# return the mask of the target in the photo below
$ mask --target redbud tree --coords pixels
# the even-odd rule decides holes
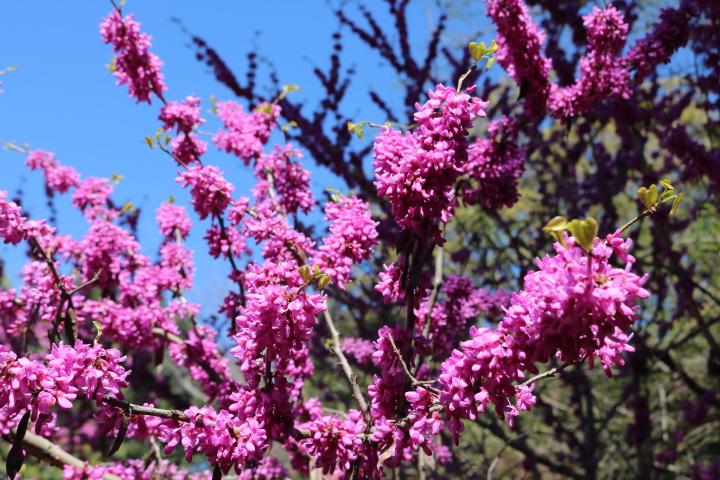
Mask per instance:
[[[583,5],[545,0],[485,0],[477,9],[495,25],[494,38],[469,37],[460,48],[445,36],[453,6],[443,7],[423,48],[409,41],[408,1],[386,0],[387,13],[360,6],[340,9],[329,71],[315,69],[325,94],[314,113],[293,97],[296,85],[284,85],[273,71],[260,92],[256,52],[250,53],[246,81],[240,81],[216,50],[200,37],[191,37],[198,57],[237,98],[172,97],[151,37],[124,4],[110,5],[98,37],[114,55],[109,69],[121,95],[156,108],[157,130],[143,139],[158,157],[177,166],[175,199],[156,206],[157,229],[165,240],[154,254],[137,237],[138,211],[113,199],[117,178],[86,177],[50,152],[2,142],[42,176],[48,195],[68,195],[87,221],[86,233],[76,239],[27,211],[0,184],[0,239],[28,258],[15,288],[0,288],[0,426],[9,478],[118,479],[451,478],[719,478],[718,383],[720,376],[718,257],[720,170],[718,95],[720,91],[720,5],[711,0],[683,0],[656,10],[633,0]],[[367,46],[392,68],[402,87],[393,101],[372,90],[368,97],[387,117],[365,121],[342,113],[352,73],[342,65],[343,32]],[[230,286],[219,305],[200,305],[188,299],[198,268],[187,242],[192,234],[202,236],[208,253],[223,267]],[[244,192],[204,158],[210,149],[220,150],[254,176],[254,187]],[[341,181],[317,199],[310,188],[311,166],[330,170]],[[694,69],[677,74],[671,63],[692,57]],[[392,19],[389,31],[379,15]]]

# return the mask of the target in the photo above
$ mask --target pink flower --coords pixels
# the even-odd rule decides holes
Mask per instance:
[[[240,307],[241,314],[237,319],[237,334],[234,339],[238,345],[231,350],[241,364],[241,369],[248,374],[262,371],[263,362],[273,362],[286,357],[292,350],[297,351],[303,349],[303,343],[308,341],[312,329],[317,323],[316,316],[327,308],[322,303],[326,297],[318,294],[309,294],[304,292],[304,283],[297,270],[297,265],[293,262],[277,265],[267,261],[257,273],[254,272],[246,278],[247,302],[246,307]],[[259,273],[265,278],[263,283],[250,282],[250,278],[257,278]],[[276,269],[283,270],[282,276],[276,276]]]
[[[100,211],[91,207],[103,208],[107,206],[108,200],[113,191],[113,187],[109,179],[90,177],[79,184],[77,188],[73,193],[72,198],[74,207],[84,211],[87,218],[95,218]]]
[[[259,203],[270,196],[273,189],[279,198],[279,204],[287,215],[296,215],[299,209],[304,213],[311,211],[316,202],[311,192],[309,183],[310,177],[310,172],[302,168],[302,164],[293,162],[292,157],[303,158],[302,152],[289,143],[284,146],[275,145],[275,149],[268,154],[261,154],[257,159],[255,166],[255,174],[258,180],[252,192]]]
[[[251,159],[259,157],[262,153],[262,146],[267,143],[271,132],[275,127],[280,111],[280,107],[266,103],[261,104],[251,113],[245,113],[242,106],[232,101],[219,102],[215,105],[218,117],[223,123],[225,130],[220,130],[213,138],[213,143],[219,148],[236,155],[248,166]]]
[[[222,215],[225,210],[229,205],[234,186],[223,178],[223,172],[220,172],[219,167],[198,165],[189,167],[186,171],[180,173],[180,176],[176,180],[177,183],[183,183],[183,188],[191,187],[192,203],[201,220],[206,218],[210,215],[211,217]]]
[[[499,121],[490,122],[488,129],[488,138],[477,139],[474,145],[469,148],[468,153],[469,158],[467,163],[462,167],[462,171],[470,176],[477,185],[461,184],[461,192],[464,202],[471,205],[478,204],[491,209],[499,209],[504,206],[511,207],[518,199],[517,187],[519,179],[523,172],[526,159],[525,152],[518,145],[514,139],[517,135],[517,127],[513,121],[504,115]]]
[[[545,115],[547,98],[550,92],[551,84],[549,77],[549,73],[552,67],[552,60],[544,56],[542,52],[546,37],[544,32],[531,18],[528,8],[522,0],[484,0],[488,3],[487,8],[488,15],[498,28],[497,43],[499,47],[496,56],[498,62],[515,81],[525,95],[524,102],[525,108],[533,119]]]
[[[350,469],[350,461],[357,459],[357,452],[363,442],[356,436],[364,431],[365,425],[360,412],[350,411],[347,420],[341,421],[337,415],[333,416],[327,415],[315,421],[310,423],[308,427],[312,436],[300,442],[315,459],[316,466],[323,469],[323,476],[332,473],[339,467],[343,471]]]
[[[46,186],[52,190],[56,191],[61,194],[66,192],[72,187],[78,187],[80,180],[80,175],[73,167],[63,166],[54,158],[54,153],[37,150],[29,153],[25,164],[32,170],[42,169],[46,180]]]
[[[162,234],[169,238],[175,238],[176,234],[181,239],[186,239],[192,226],[191,221],[184,206],[179,206],[171,204],[167,202],[163,202],[160,207],[156,210],[157,214],[156,219],[159,225]]]
[[[627,58],[617,56],[625,42],[629,27],[621,13],[611,5],[602,10],[595,5],[590,14],[583,17],[588,37],[588,52],[580,61],[580,77],[572,86],[560,88],[553,84],[548,105],[554,117],[564,120],[586,112],[597,102],[611,96],[628,99],[630,94],[629,85],[629,74]]]
[[[164,122],[163,129],[170,131],[177,128],[178,133],[187,133],[206,122],[200,117],[201,111],[199,104],[201,100],[191,95],[181,102],[169,102],[161,108],[159,119]]]
[[[378,244],[376,238],[378,234],[376,228],[379,223],[372,221],[372,214],[367,204],[354,196],[350,198],[342,197],[337,202],[329,202],[326,206],[326,214],[325,221],[331,221],[329,236],[323,239],[323,245],[319,247],[318,254],[311,263],[318,265],[323,273],[328,275],[337,282],[339,288],[345,289],[344,283],[351,283],[352,266],[370,258],[373,252],[373,247]]]
[[[475,87],[468,88],[466,93],[457,94],[454,88],[438,85],[435,91],[429,93],[429,100],[422,106],[416,104],[415,120],[419,125],[415,132],[403,134],[386,127],[376,138],[374,146],[374,163],[378,196],[388,196],[397,223],[403,228],[409,228],[417,233],[418,237],[431,239],[440,245],[444,243],[437,225],[438,220],[445,223],[452,217],[455,201],[452,195],[452,189],[456,179],[461,175],[459,170],[467,160],[467,135],[475,117],[485,117],[484,109],[488,104],[468,95],[474,91]]]
[[[163,91],[167,90],[161,70],[163,64],[157,56],[149,52],[152,37],[145,33],[140,33],[140,23],[134,21],[134,14],[127,15],[124,20],[118,10],[114,10],[100,23],[100,31],[103,42],[112,44],[117,56],[114,60],[112,71],[117,80],[117,85],[127,84],[130,98],[137,97],[138,103],[144,101],[151,103],[152,92],[161,97]]]

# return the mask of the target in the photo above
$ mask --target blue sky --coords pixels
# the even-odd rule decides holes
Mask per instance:
[[[111,47],[101,43],[98,24],[112,9],[110,2],[4,2],[0,8],[0,70],[13,65],[20,69],[2,76],[4,93],[0,95],[0,140],[31,144],[30,148],[54,152],[61,163],[75,167],[84,177],[109,177],[117,173],[125,177],[115,189],[114,200],[119,206],[129,200],[143,209],[138,234],[145,254],[154,256],[161,240],[154,218],[159,203],[173,195],[186,206],[190,195],[176,184],[177,168],[161,151],[149,149],[142,139],[159,129],[159,103],[139,104],[128,98],[126,86],[117,86],[106,65],[110,63]],[[230,91],[215,81],[207,68],[196,61],[187,36],[171,18],[178,17],[186,28],[216,48],[239,77],[243,77],[247,53],[255,48],[261,58],[271,61],[284,84],[299,84],[304,89],[298,95],[312,105],[319,92],[312,68],[328,66],[332,35],[338,24],[327,2],[280,1],[264,2],[130,0],[123,8],[124,13],[135,13],[143,31],[153,35],[151,51],[161,58],[168,91],[167,100],[179,100],[192,93],[202,98],[206,131],[217,131],[219,122],[208,113],[210,94],[220,100],[234,98]],[[386,119],[367,103],[367,86],[392,94],[393,78],[386,66],[365,47],[352,40],[342,54],[344,64],[359,70],[344,110],[357,113],[357,119],[381,123]],[[9,191],[11,199],[19,188],[23,190],[23,206],[34,219],[49,216],[41,172],[29,172],[24,165],[25,156],[16,152],[0,149],[0,189]],[[188,245],[196,251],[196,286],[190,298],[207,305],[206,313],[212,313],[228,286],[225,278],[230,268],[225,261],[212,261],[202,238],[209,225],[194,218],[195,228]],[[211,145],[204,159],[206,164],[219,165],[236,187],[236,196],[248,195],[252,180],[251,169]],[[70,206],[70,195],[56,197],[58,230],[80,239],[88,227],[85,219]],[[24,262],[24,248],[1,245],[0,254],[6,262],[11,284],[17,285],[17,273]],[[415,31],[426,32],[433,17],[432,2],[417,2],[412,11]],[[329,186],[342,188],[342,184],[325,171],[311,167],[316,198]],[[413,38],[420,49],[424,46],[423,38]],[[368,133],[361,142],[373,141]],[[312,159],[305,159],[306,166],[312,166]],[[267,77],[258,76],[259,86]],[[272,140],[282,142],[280,135]],[[314,218],[320,219],[317,209]]]

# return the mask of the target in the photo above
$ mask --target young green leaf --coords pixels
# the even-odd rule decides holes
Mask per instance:
[[[494,63],[496,57],[490,57],[487,62],[485,70],[485,72],[489,71],[489,70],[492,66]]]
[[[318,287],[320,288],[324,288],[330,283],[331,279],[332,278],[325,274],[321,274],[319,277],[318,283]]]
[[[543,230],[553,236],[553,238],[564,246],[567,247],[564,241],[563,233],[567,228],[568,223],[566,218],[562,216],[556,216],[547,223]]]
[[[483,41],[479,44],[472,42],[469,45],[469,51],[471,56],[476,63],[485,53],[486,49],[486,45]]]
[[[648,189],[648,199],[650,202],[651,206],[655,206],[658,196],[658,191],[657,186],[653,184]]]
[[[660,183],[666,191],[670,191],[674,190],[674,188],[669,180],[665,179],[661,179],[663,180],[660,180]]]
[[[103,324],[97,321],[93,321],[93,323],[97,330],[97,333],[95,338],[92,345],[96,345],[98,343],[103,331]]]
[[[491,42],[491,46],[486,49],[485,54],[491,54],[495,53],[498,49],[499,47],[494,39]]]
[[[683,193],[679,193],[675,198],[674,200],[671,208],[670,215],[674,215],[678,208],[681,202],[683,197]]]
[[[305,283],[309,283],[312,278],[312,275],[309,267],[307,266],[303,266],[299,268],[299,272]]]
[[[638,189],[637,193],[640,199],[644,205],[648,210],[652,208],[653,204],[650,199],[650,193],[648,189],[644,187],[640,187],[642,188]]]
[[[575,239],[577,244],[585,251],[589,253],[592,251],[594,245],[594,241],[597,236],[599,229],[597,222],[591,217],[589,217],[584,220],[573,220],[568,224],[568,228]]]

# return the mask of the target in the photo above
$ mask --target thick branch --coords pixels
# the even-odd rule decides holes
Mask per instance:
[[[39,459],[59,468],[63,468],[66,464],[78,468],[86,467],[86,463],[80,459],[61,449],[53,444],[48,440],[31,432],[26,432],[22,443],[22,447],[25,451]],[[13,443],[15,439],[15,430],[13,429],[9,435],[4,435],[3,438],[9,442]],[[102,478],[105,480],[120,480],[120,477],[113,474],[104,474]]]

